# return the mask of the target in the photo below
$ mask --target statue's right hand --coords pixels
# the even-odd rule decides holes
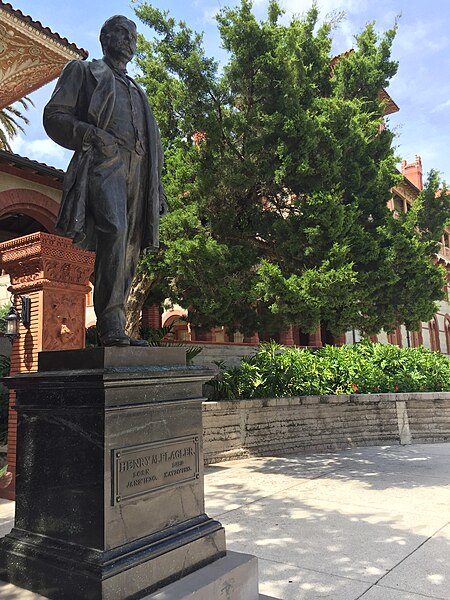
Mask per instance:
[[[94,148],[94,152],[97,152],[101,155],[105,157],[109,157],[115,153],[117,149],[117,142],[116,138],[107,132],[101,129],[96,128],[92,133],[92,143]]]

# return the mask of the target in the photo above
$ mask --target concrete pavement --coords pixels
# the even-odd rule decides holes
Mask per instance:
[[[284,600],[401,600],[450,600],[450,443],[443,444],[358,448],[334,453],[257,458],[221,463],[207,468],[205,475],[206,508],[208,515],[218,518],[226,528],[227,544],[230,550],[257,555],[259,561],[260,593]],[[0,583],[0,600],[36,600],[40,596]],[[7,533],[12,525],[14,503],[0,500],[0,535]]]

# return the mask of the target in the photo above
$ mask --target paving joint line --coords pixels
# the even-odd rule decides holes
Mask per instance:
[[[381,590],[391,590],[399,592],[404,592],[408,594],[412,594],[415,596],[429,600],[446,600],[448,599],[441,596],[433,596],[425,595],[421,593],[417,592],[412,592],[408,590],[401,588],[395,587],[395,588],[388,586],[379,586],[378,587],[376,583],[372,585],[367,589],[363,592],[364,593],[353,600],[360,600],[360,599],[364,600],[364,596],[371,590],[375,588]]]
[[[378,587],[378,589],[384,590],[382,589],[397,591],[406,592],[404,593],[412,594],[432,600],[448,600],[448,597],[438,596],[432,596],[418,592],[413,592],[410,590],[405,589],[397,587],[394,587],[386,585],[381,585],[376,587]]]
[[[377,586],[382,580],[399,566],[416,552],[429,541],[445,528],[450,525],[450,521],[445,524],[428,537],[414,549],[404,557],[396,564],[391,568],[383,575],[361,595],[354,599],[359,600],[364,597],[365,594],[373,588]],[[402,589],[398,588],[393,588],[389,586],[379,586],[382,587],[403,591],[407,593],[416,593],[416,595],[421,595],[427,598],[431,598],[434,600],[446,600],[445,598],[433,596],[428,596],[407,590]]]

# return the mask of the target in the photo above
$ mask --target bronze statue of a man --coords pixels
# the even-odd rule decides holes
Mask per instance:
[[[61,146],[75,151],[65,177],[63,194],[56,230],[59,234],[70,237],[82,248],[96,251],[94,278],[94,306],[97,318],[97,329],[101,345],[108,346],[146,345],[144,341],[130,339],[124,332],[125,321],[124,306],[141,252],[147,249],[155,251],[159,245],[159,219],[167,210],[161,179],[163,156],[159,130],[144,92],[126,73],[126,66],[136,52],[137,31],[135,23],[123,16],[113,16],[105,22],[100,33],[100,41],[104,55],[102,59],[88,62],[72,61],[65,66],[50,100],[44,110],[44,126],[49,136]]]

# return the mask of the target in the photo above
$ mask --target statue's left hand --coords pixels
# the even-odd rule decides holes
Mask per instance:
[[[160,186],[159,193],[160,200],[160,204],[159,211],[160,216],[163,216],[168,213],[168,205],[166,200],[166,196],[163,188],[161,184]]]
[[[160,201],[160,216],[163,216],[168,213],[168,205],[165,199],[163,197]]]

